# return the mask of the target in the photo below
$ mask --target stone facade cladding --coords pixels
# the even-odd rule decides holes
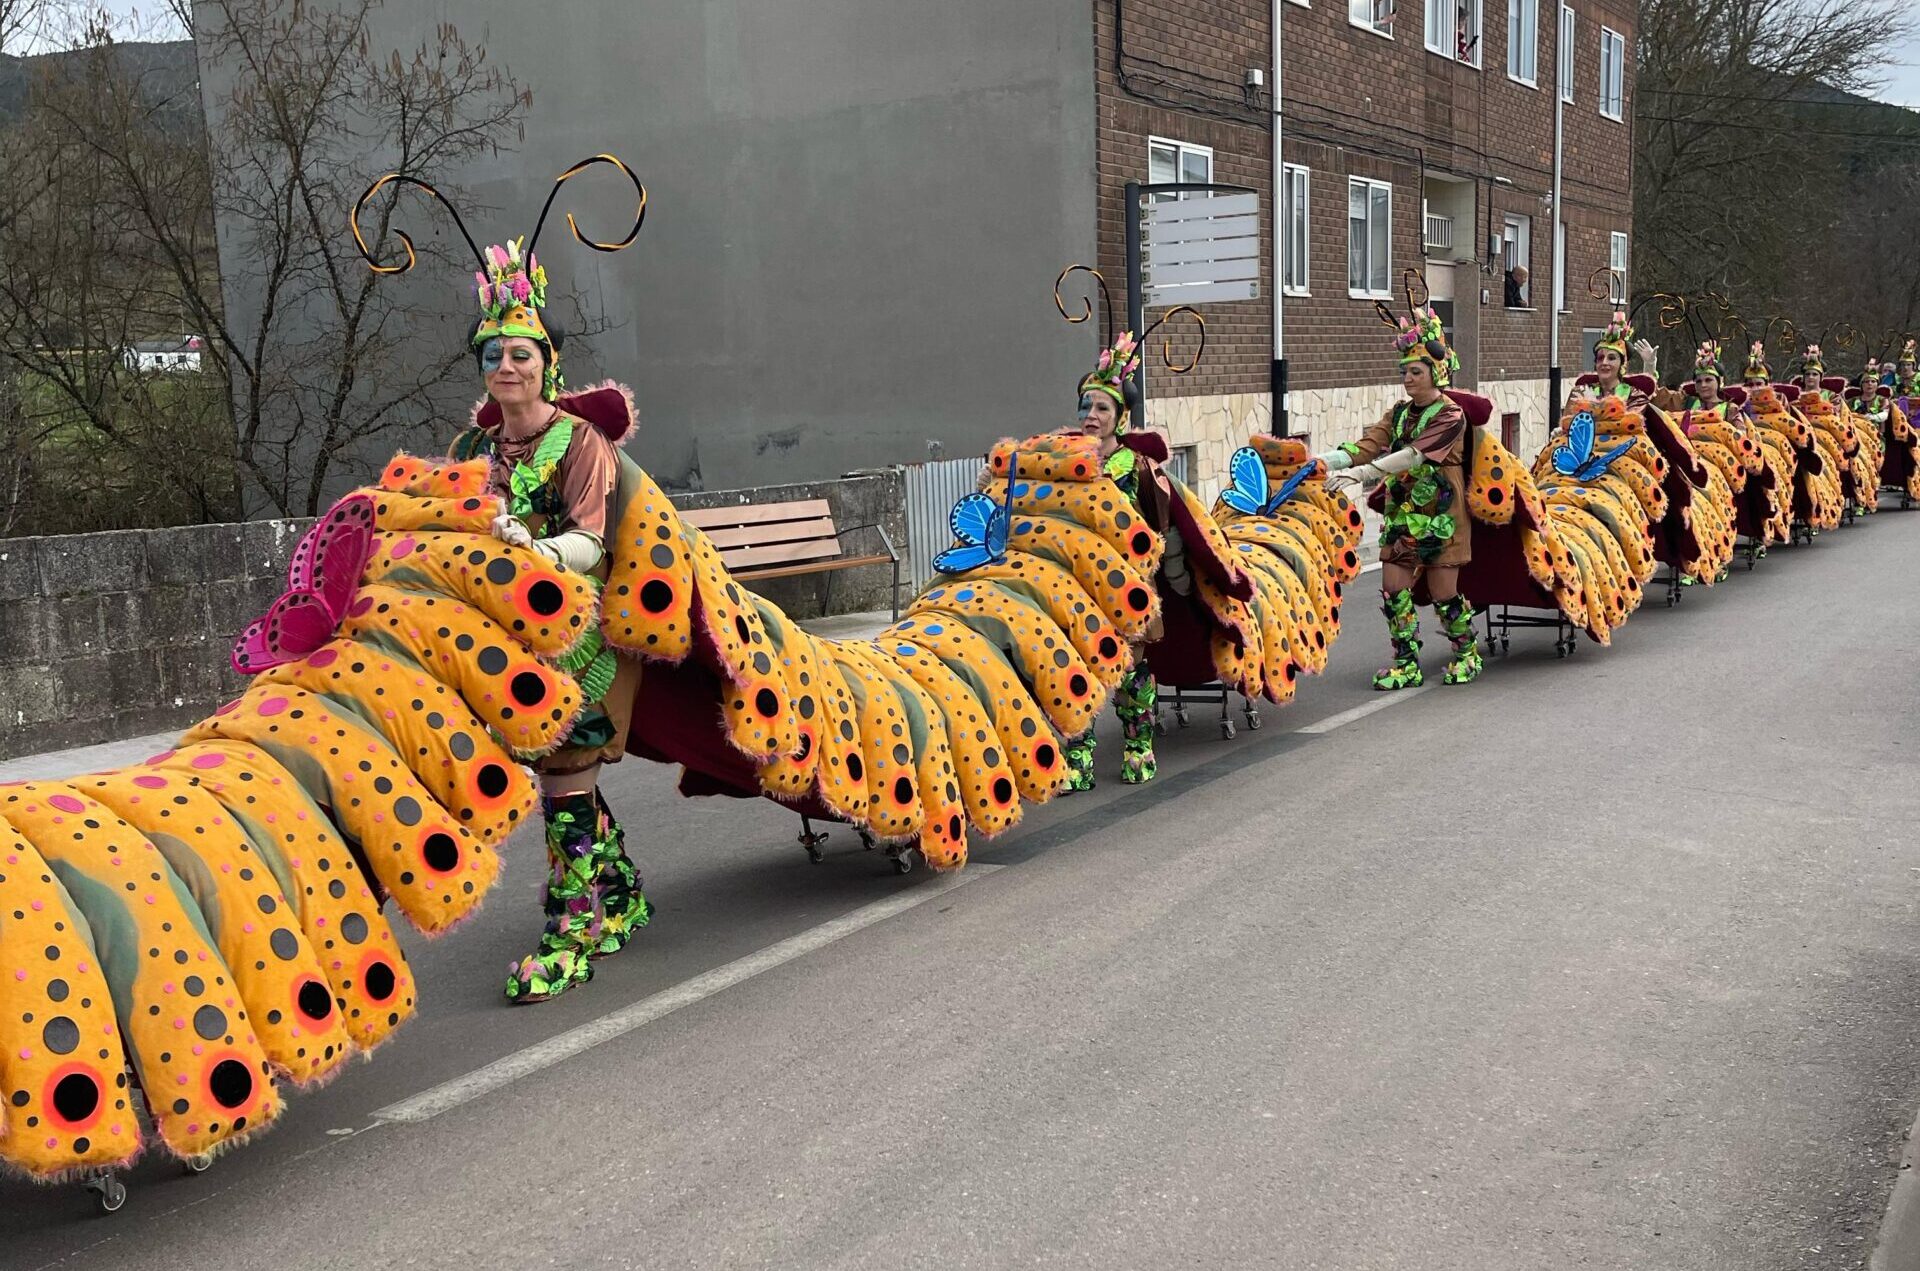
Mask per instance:
[[[1560,5],[1539,0],[1535,88],[1508,76],[1508,5],[1481,0],[1480,67],[1426,50],[1426,0],[1402,0],[1393,16],[1391,40],[1350,21],[1347,0],[1283,1],[1285,161],[1309,169],[1308,295],[1288,294],[1283,308],[1291,394],[1288,428],[1320,445],[1351,438],[1393,398],[1396,376],[1387,333],[1368,299],[1348,294],[1348,178],[1366,178],[1392,185],[1392,305],[1403,309],[1402,272],[1427,266],[1422,210],[1430,183],[1471,189],[1472,225],[1456,224],[1453,247],[1429,271],[1441,287],[1451,273],[1456,341],[1465,364],[1459,383],[1496,397],[1500,413],[1520,414],[1517,443],[1530,448],[1545,438],[1553,261],[1551,190]],[[1270,3],[1239,0],[1093,0],[1099,118],[1100,261],[1119,294],[1124,276],[1122,185],[1146,178],[1148,136],[1212,147],[1215,179],[1261,190],[1263,227],[1272,239]],[[1611,233],[1631,233],[1631,129],[1635,12],[1631,0],[1566,0],[1574,15],[1574,100],[1564,106],[1563,212],[1567,276],[1559,360],[1568,382],[1586,362],[1581,333],[1604,324],[1613,304],[1588,295],[1588,277],[1608,264]],[[1150,372],[1148,423],[1167,430],[1174,445],[1192,447],[1196,486],[1215,487],[1223,457],[1242,439],[1218,429],[1270,417],[1271,300],[1206,306],[1209,342],[1203,368],[1184,378]],[[1505,309],[1503,265],[1487,251],[1508,212],[1530,218],[1531,309]],[[1623,121],[1603,117],[1599,111],[1602,26],[1625,37]],[[1235,90],[1255,66],[1270,79],[1256,94]],[[1262,295],[1273,285],[1270,247],[1262,271]],[[1125,49],[1115,45],[1116,14]]]
[[[82,746],[189,725],[241,691],[244,682],[227,664],[233,641],[284,589],[289,557],[309,521],[269,521],[0,541],[0,759]],[[906,559],[904,484],[898,469],[835,481],[674,496],[681,508],[827,498],[841,528],[881,522]],[[834,612],[885,610],[892,575],[881,566],[838,571],[831,591]],[[826,575],[768,581],[759,589],[798,618],[820,614]],[[879,538],[870,530],[846,536],[847,549],[857,555],[880,551]]]

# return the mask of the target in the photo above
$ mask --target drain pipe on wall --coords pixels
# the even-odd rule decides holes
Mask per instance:
[[[1554,254],[1554,279],[1550,296],[1549,408],[1546,421],[1549,434],[1557,426],[1561,404],[1562,370],[1560,363],[1561,335],[1561,310],[1572,294],[1565,277],[1568,252],[1565,243],[1566,233],[1562,213],[1563,119],[1565,102],[1564,59],[1561,47],[1566,31],[1564,12],[1556,12],[1555,68],[1555,104],[1553,172],[1552,177],[1552,239],[1550,249]]]
[[[1283,148],[1282,95],[1283,79],[1282,56],[1282,11],[1287,0],[1271,0],[1271,71],[1273,263],[1272,308],[1273,341],[1270,386],[1270,431],[1277,436],[1289,436],[1291,431],[1288,408],[1288,369],[1284,341],[1284,274],[1287,227],[1286,188]]]

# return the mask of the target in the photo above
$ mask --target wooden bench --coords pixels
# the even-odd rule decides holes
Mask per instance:
[[[682,520],[702,530],[720,552],[724,565],[742,582],[824,573],[828,575],[821,609],[828,609],[833,574],[843,569],[890,564],[892,568],[891,606],[894,619],[898,618],[899,555],[884,528],[876,522],[837,530],[827,499],[813,499],[778,503],[752,504],[681,511]],[[849,555],[841,541],[844,535],[870,529],[878,533],[885,549],[884,554]]]

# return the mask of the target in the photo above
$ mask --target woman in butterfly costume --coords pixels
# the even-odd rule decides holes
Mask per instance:
[[[473,281],[480,309],[467,341],[486,392],[449,451],[453,461],[488,460],[488,490],[507,507],[492,523],[493,536],[512,546],[531,549],[603,590],[609,573],[608,543],[620,473],[619,448],[603,430],[561,408],[563,331],[546,320],[547,276],[527,239],[487,247]],[[598,788],[599,769],[623,756],[639,675],[639,663],[616,655],[590,623],[587,635],[558,664],[579,683],[587,705],[562,746],[537,760],[548,869],[543,895],[546,924],[535,950],[510,969],[505,995],[518,1003],[544,1001],[592,979],[592,960],[620,951],[651,914],[638,871],[625,849],[624,832]]]
[[[1318,455],[1333,485],[1348,483],[1384,487],[1383,523],[1380,541],[1383,604],[1393,657],[1372,679],[1376,690],[1391,691],[1423,684],[1414,587],[1422,580],[1454,653],[1443,676],[1446,684],[1464,684],[1477,678],[1483,669],[1470,602],[1459,590],[1459,571],[1471,558],[1471,518],[1466,508],[1464,470],[1470,433],[1463,411],[1443,393],[1458,367],[1457,355],[1448,347],[1440,317],[1428,306],[1415,306],[1409,318],[1396,319],[1381,305],[1382,318],[1398,330],[1395,343],[1407,398],[1364,432],[1361,438]]]

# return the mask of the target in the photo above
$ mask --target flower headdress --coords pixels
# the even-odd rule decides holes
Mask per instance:
[[[1771,382],[1772,376],[1768,363],[1764,340],[1754,340],[1751,344],[1747,358],[1747,363],[1743,371],[1743,378],[1760,378]]]
[[[1906,339],[1898,359],[1899,365],[1913,366],[1920,361],[1920,356],[1916,350],[1916,340],[1912,338]]]
[[[1409,313],[1403,316],[1394,314],[1385,303],[1376,300],[1375,309],[1383,323],[1395,329],[1394,346],[1400,367],[1423,362],[1429,367],[1436,387],[1445,388],[1451,384],[1452,375],[1460,369],[1459,358],[1447,342],[1443,320],[1428,302],[1424,279],[1418,270],[1406,269],[1402,276]],[[1421,283],[1421,299],[1416,302],[1414,295],[1414,282]]]
[[[1802,375],[1823,375],[1825,370],[1822,352],[1819,344],[1808,344],[1805,349],[1802,360]]]
[[[1711,375],[1717,380],[1721,379],[1720,360],[1722,352],[1721,346],[1717,340],[1704,340],[1695,352],[1693,372],[1696,379],[1702,376]]]
[[[544,222],[562,185],[586,169],[601,164],[613,166],[631,181],[638,200],[633,226],[621,240],[602,242],[584,235],[571,211],[565,218],[576,241],[596,251],[615,252],[633,244],[647,211],[647,191],[635,173],[618,157],[603,153],[574,164],[556,178],[531,234],[480,251],[452,203],[429,183],[400,173],[388,173],[374,181],[355,203],[350,222],[357,247],[376,274],[404,274],[416,264],[415,247],[406,230],[392,229],[407,254],[404,263],[383,265],[361,231],[360,218],[367,205],[388,185],[412,186],[429,194],[445,207],[479,266],[472,277],[482,315],[471,341],[476,348],[495,338],[520,337],[538,341],[547,355],[542,395],[549,401],[556,400],[565,384],[559,368],[559,353],[541,316],[547,297],[547,275],[534,253]]]
[[[1090,320],[1095,309],[1092,294],[1082,296],[1082,311],[1078,316],[1069,313],[1060,289],[1069,275],[1079,272],[1087,274],[1098,287],[1106,316],[1107,339],[1094,370],[1081,378],[1077,389],[1082,398],[1093,391],[1107,394],[1119,409],[1117,432],[1129,428],[1130,399],[1138,396],[1137,377],[1141,367],[1141,351],[1154,333],[1169,320],[1181,315],[1191,317],[1197,325],[1199,340],[1194,355],[1183,364],[1176,364],[1171,355],[1170,341],[1162,340],[1162,356],[1165,367],[1175,375],[1192,371],[1205,351],[1206,335],[1204,318],[1190,306],[1182,305],[1170,309],[1149,325],[1137,338],[1130,330],[1116,336],[1113,330],[1114,307],[1104,277],[1099,271],[1077,263],[1062,270],[1054,286],[1055,307],[1068,322],[1077,324]]]
[[[1605,330],[1595,345],[1596,352],[1602,350],[1612,351],[1619,355],[1624,365],[1628,357],[1630,344],[1636,332],[1625,311],[1615,310]]]
[[[1122,332],[1111,347],[1102,351],[1095,368],[1081,379],[1078,389],[1082,395],[1095,391],[1103,392],[1111,398],[1124,418],[1128,407],[1128,382],[1136,378],[1140,365],[1138,342],[1131,331]]]

